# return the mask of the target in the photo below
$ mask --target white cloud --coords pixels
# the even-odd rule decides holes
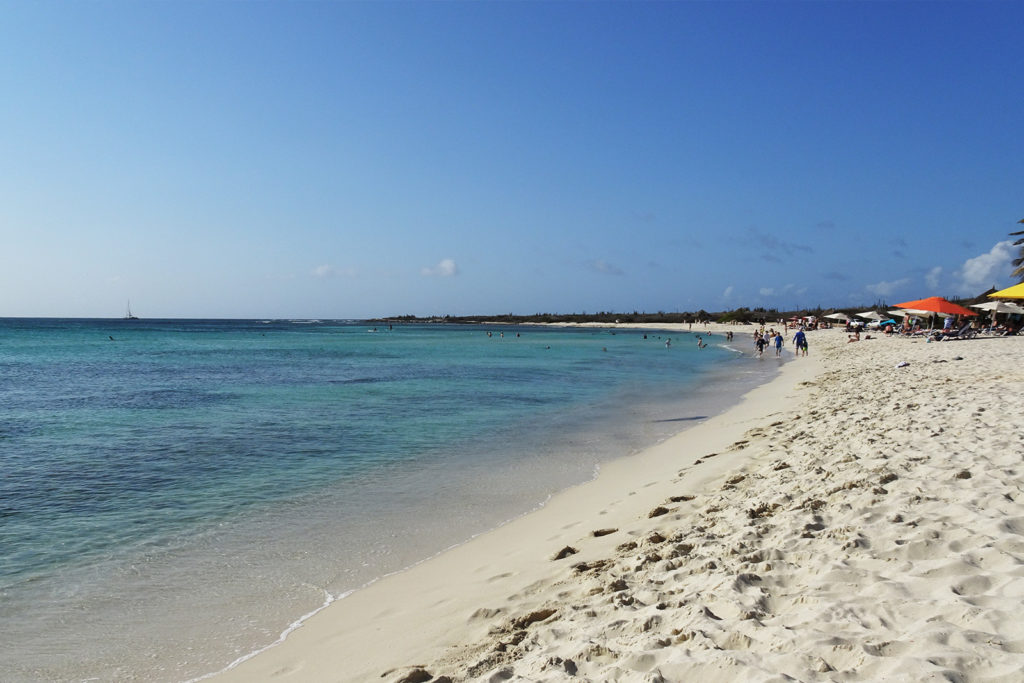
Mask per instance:
[[[780,288],[770,288],[766,287],[759,290],[760,296],[767,297],[794,295],[801,296],[807,292],[807,287],[798,287],[794,283],[789,283]]]
[[[875,295],[884,297],[892,295],[895,291],[909,283],[909,277],[892,281],[883,281],[865,286],[868,291]]]
[[[346,277],[353,277],[356,275],[356,271],[351,268],[337,268],[328,264],[323,264],[314,268],[311,272],[315,277],[322,278],[345,276]]]
[[[730,285],[724,291],[722,296],[725,298],[729,298],[732,294],[734,290],[734,286]]]
[[[960,268],[958,272],[961,287],[964,292],[977,293],[991,286],[996,285],[997,281],[1005,280],[1011,269],[1011,263],[1014,257],[1013,241],[1007,240],[996,243],[989,252],[967,260]]]
[[[421,274],[425,276],[450,277],[457,275],[459,271],[457,265],[453,259],[447,258],[441,260],[435,267],[425,267],[421,270]]]
[[[592,269],[598,272],[613,275],[623,275],[624,273],[621,269],[613,265],[602,260],[598,259],[590,262],[587,265]]]
[[[789,283],[784,286],[782,292],[785,294],[790,294],[803,295],[808,291],[806,286],[798,288],[795,284]]]
[[[939,287],[939,279],[943,270],[942,266],[936,266],[929,271],[925,276],[925,282],[928,287],[934,290]]]

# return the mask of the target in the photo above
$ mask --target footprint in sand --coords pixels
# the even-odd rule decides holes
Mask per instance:
[[[1000,525],[1003,530],[1018,535],[1024,535],[1024,517],[1018,517],[1016,518],[1006,520]]]
[[[952,592],[960,596],[972,596],[981,594],[985,592],[991,587],[992,583],[988,577],[983,575],[977,575],[958,582],[951,587]]]
[[[578,550],[570,546],[564,546],[552,559],[553,561],[557,561],[578,553]]]
[[[691,501],[695,499],[695,495],[681,495],[677,496],[673,496],[669,498],[669,502],[675,503]]]
[[[470,621],[485,620],[491,619],[503,613],[503,610],[499,608],[495,609],[489,608],[478,608],[469,618]]]

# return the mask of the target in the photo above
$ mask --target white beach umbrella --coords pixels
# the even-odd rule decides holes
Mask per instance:
[[[939,313],[920,309],[894,309],[896,310],[888,311],[890,315],[909,318],[914,317],[930,320],[932,316],[937,316],[943,318],[949,317],[950,314]]]
[[[1012,302],[996,301],[991,301],[970,306],[973,308],[989,311],[996,313],[1007,313],[1024,314],[1024,307]]]
[[[871,320],[881,320],[886,317],[874,310],[870,310],[855,314],[859,317]]]
[[[1024,309],[1018,304],[1012,302],[998,301],[990,301],[979,304],[971,305],[972,308],[989,311],[991,312],[990,325],[990,329],[996,325],[996,316],[998,313],[1017,314],[1024,314]]]
[[[823,316],[829,319],[841,321],[845,321],[850,319],[850,316],[840,312],[830,314]]]

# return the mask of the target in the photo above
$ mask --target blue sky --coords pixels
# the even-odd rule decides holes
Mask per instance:
[[[365,2],[0,3],[0,316],[119,316],[128,299],[141,317],[363,317],[399,314],[469,314],[835,306],[967,294],[1011,284],[1009,234],[1024,215],[1024,51],[1019,38],[1024,2],[795,3]]]

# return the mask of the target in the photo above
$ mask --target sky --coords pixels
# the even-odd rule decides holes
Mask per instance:
[[[961,296],[1011,284],[1012,233],[1024,217],[1024,2],[120,2],[0,2],[0,316],[119,317],[130,306],[142,318],[355,318],[408,315],[728,310],[743,306],[783,309],[893,304],[932,295]]]

